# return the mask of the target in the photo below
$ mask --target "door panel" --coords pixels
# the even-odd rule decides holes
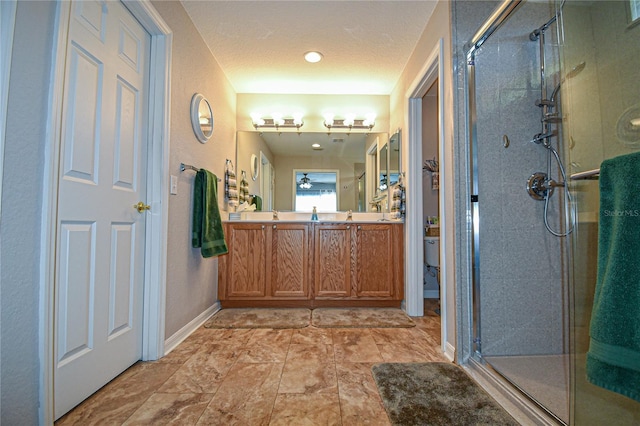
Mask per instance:
[[[139,213],[133,206],[146,198],[146,141],[144,132],[148,83],[148,58],[150,54],[150,37],[120,2],[99,2],[81,1],[71,5],[62,116],[61,157],[57,219],[56,333],[55,414],[57,419],[142,357],[142,297],[144,269],[145,212]]]
[[[272,257],[271,261],[272,267],[271,280],[271,296],[278,297],[307,298],[309,285],[309,226],[305,224],[281,224],[273,225],[272,238]]]
[[[350,297],[351,288],[351,231],[349,225],[316,225],[315,230],[315,294],[317,298],[328,297]]]
[[[67,118],[65,132],[67,137],[64,153],[64,179],[76,179],[91,184],[97,184],[97,164],[100,141],[99,127],[97,123],[101,122],[100,110],[99,106],[102,102],[102,90],[103,68],[99,60],[76,45],[72,45],[70,53],[70,66],[68,71]]]
[[[93,340],[92,313],[93,309],[95,276],[95,222],[65,222],[61,224],[60,237],[58,296],[59,303],[58,332],[58,362],[63,365],[93,347]]]
[[[393,227],[388,225],[357,225],[357,263],[355,275],[355,292],[358,297],[392,297],[394,286],[393,244]]]

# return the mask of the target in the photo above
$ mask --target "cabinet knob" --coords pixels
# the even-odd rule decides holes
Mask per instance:
[[[265,226],[263,225],[262,224],[261,229],[265,229]]]
[[[273,229],[277,229],[277,225],[273,225]]]
[[[347,224],[346,229],[350,229],[350,225],[348,225]]]
[[[357,227],[358,230],[361,230],[361,226],[359,224]]]

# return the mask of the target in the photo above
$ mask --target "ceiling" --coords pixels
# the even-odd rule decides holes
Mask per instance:
[[[311,156],[316,155],[326,157],[335,157],[352,160],[358,162],[364,162],[366,134],[362,133],[340,133],[332,132],[332,134],[312,132],[303,132],[299,135],[292,132],[283,133],[271,132],[263,132],[262,137],[269,147],[274,156]],[[315,150],[310,146],[315,143],[320,144],[320,150]]]
[[[390,95],[405,66],[437,3],[433,0],[411,1],[220,1],[181,0],[184,7],[237,93],[304,94],[345,94]],[[317,64],[306,63],[302,55],[309,50],[319,50],[325,58]]]

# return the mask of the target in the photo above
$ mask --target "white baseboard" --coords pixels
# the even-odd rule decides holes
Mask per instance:
[[[438,299],[440,296],[439,290],[435,289],[437,290],[423,290],[423,297],[427,299]]]
[[[444,355],[449,361],[454,362],[455,360],[455,347],[448,342],[445,343],[445,348]]]
[[[167,339],[166,339],[164,344],[165,350],[164,356],[168,354],[187,338],[190,335],[203,324],[213,315],[221,309],[220,301],[218,301],[179,330]]]

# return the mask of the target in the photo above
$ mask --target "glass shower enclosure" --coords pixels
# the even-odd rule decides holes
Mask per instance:
[[[640,150],[640,26],[633,16],[634,0],[598,2],[566,1],[509,1],[497,3],[495,11],[466,47],[469,132],[473,229],[473,356],[562,424],[601,425],[616,419],[616,425],[640,424],[640,403],[588,383],[585,378],[585,360],[589,342],[588,333],[596,278],[599,193],[595,170],[607,158]],[[637,127],[620,131],[620,120],[638,120]]]

